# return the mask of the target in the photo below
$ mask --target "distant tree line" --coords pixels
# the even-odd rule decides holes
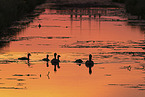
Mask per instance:
[[[126,7],[127,12],[133,14],[133,15],[137,15],[140,17],[138,18],[145,19],[145,0],[111,0],[114,2],[124,3]]]
[[[26,13],[31,12],[36,6],[37,5],[38,5],[44,2],[45,1],[47,0],[0,0],[0,30],[4,27],[10,25],[13,21],[18,19],[20,17]]]

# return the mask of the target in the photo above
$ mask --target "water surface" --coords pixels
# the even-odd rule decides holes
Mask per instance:
[[[57,9],[47,6],[51,4],[45,4],[35,11],[39,13],[41,12],[41,7],[46,9],[40,15],[35,17],[27,26],[16,35],[14,35],[10,38],[6,38],[1,40],[9,43],[1,49],[0,60],[0,95],[7,97],[17,97],[21,96],[36,97],[40,96],[59,97],[89,97],[87,96],[96,97],[144,97],[145,95],[145,68],[144,70],[145,62],[144,64],[145,53],[143,48],[145,47],[144,40],[144,31],[140,29],[140,26],[132,26],[128,22],[128,18],[125,14],[124,9],[112,8],[90,8],[82,9],[78,8],[72,9]],[[54,66],[49,62],[45,62],[41,61],[48,53],[50,61],[54,57],[53,55],[55,52],[59,55],[61,55],[59,64],[60,68],[56,67],[56,71],[54,71]],[[95,63],[93,67],[91,67],[92,73],[89,72],[89,68],[85,66],[85,61],[87,61],[89,57],[89,54],[92,54],[94,63]],[[28,56],[26,55],[31,52],[30,61],[18,60],[19,57]],[[84,61],[81,65],[74,63],[75,59],[81,59]],[[95,10],[99,10],[99,12],[94,17]],[[79,13],[83,11],[85,15],[80,16],[82,15]],[[92,12],[94,14],[88,14],[88,12]],[[98,14],[102,14],[101,18]],[[37,26],[41,24],[40,28]],[[73,13],[77,12],[77,14]],[[103,12],[108,11],[105,13]]]

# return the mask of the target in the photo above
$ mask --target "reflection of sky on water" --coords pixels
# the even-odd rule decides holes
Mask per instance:
[[[22,94],[32,96],[43,96],[58,97],[58,95],[64,97],[69,97],[80,96],[86,97],[91,96],[93,97],[97,95],[99,97],[138,97],[140,93],[140,97],[144,97],[145,95],[142,91],[145,91],[145,77],[144,60],[145,56],[144,49],[144,35],[139,27],[135,26],[135,28],[133,28],[127,24],[127,19],[122,17],[114,16],[101,16],[99,19],[98,14],[94,19],[94,16],[89,17],[88,15],[80,17],[79,14],[76,18],[74,15],[71,19],[70,15],[64,15],[61,13],[65,12],[66,14],[66,10],[54,10],[46,9],[41,15],[37,17],[30,23],[26,29],[19,32],[15,37],[7,38],[1,40],[9,43],[9,46],[2,49],[0,56],[0,89],[9,91],[0,92],[0,95],[7,93],[11,94],[13,89],[16,94],[10,96],[15,97],[22,95]],[[57,71],[54,71],[54,67],[50,62],[46,63],[40,59],[45,58],[48,53],[50,61],[53,58],[54,51],[61,55],[59,64],[60,68],[56,67]],[[89,68],[85,67],[85,63],[88,59],[89,54],[93,54],[92,60],[94,61],[94,65],[91,69],[93,74],[89,74]],[[22,60],[18,60],[19,57],[27,56],[27,52],[31,53],[30,60],[29,62]],[[84,61],[80,66],[73,62],[77,59],[81,59]],[[43,25],[38,29],[38,24]],[[20,89],[24,91],[16,91]]]

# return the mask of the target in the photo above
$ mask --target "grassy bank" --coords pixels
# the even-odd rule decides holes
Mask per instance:
[[[0,0],[0,30],[7,26],[9,26],[12,22],[16,20],[20,17],[24,15],[26,13],[30,12],[38,5],[44,2],[45,1],[47,0]]]
[[[113,2],[124,3],[126,8],[127,12],[133,14],[131,15],[136,15],[140,17],[138,18],[145,19],[145,0],[112,0]]]

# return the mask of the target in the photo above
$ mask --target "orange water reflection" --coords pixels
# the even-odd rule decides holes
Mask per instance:
[[[126,18],[115,16],[103,16],[94,18],[93,15],[91,18],[87,16],[77,17],[70,18],[70,15],[62,15],[55,10],[46,9],[46,11],[36,18],[33,23],[30,23],[29,27],[17,35],[14,39],[16,41],[11,41],[10,46],[5,48],[3,53],[0,54],[0,90],[1,88],[0,94],[1,96],[10,97],[17,97],[21,96],[36,97],[42,96],[57,97],[86,97],[90,96],[95,97],[143,97],[145,96],[144,92],[145,88],[144,71],[145,70],[142,65],[144,65],[144,50],[141,48],[144,47],[144,36],[141,32],[137,27],[133,29],[127,25],[126,21],[109,21],[113,19],[126,20]],[[54,71],[54,67],[50,62],[48,67],[46,62],[41,61],[41,59],[46,57],[47,54],[50,54],[49,59],[53,59],[53,53],[56,52],[61,55],[60,60],[61,60],[59,69],[58,67],[56,72]],[[95,64],[92,68],[92,74],[89,74],[89,68],[86,67],[84,63],[88,58],[89,54],[93,54],[93,60]],[[27,56],[28,51],[33,56],[30,56],[30,64],[26,61],[16,59],[23,56]],[[84,61],[80,66],[73,62],[77,59],[81,59]],[[41,23],[42,27],[40,29],[36,26]],[[126,69],[129,66],[131,66],[131,70]]]

